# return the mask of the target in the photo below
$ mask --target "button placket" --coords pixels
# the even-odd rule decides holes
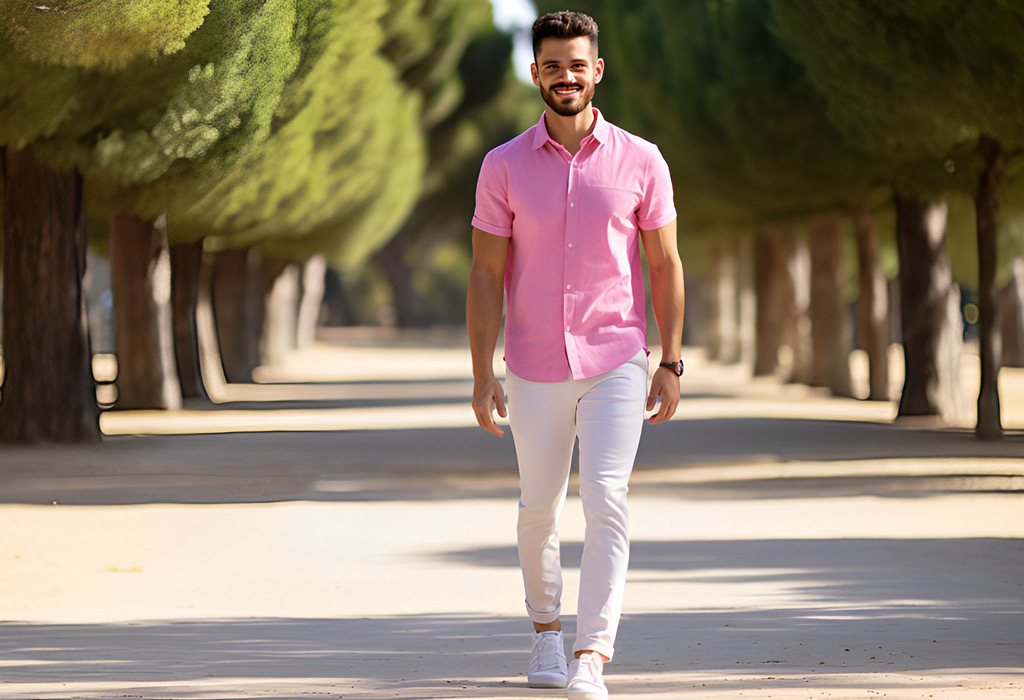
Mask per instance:
[[[563,274],[563,316],[567,348],[574,344],[571,335],[573,329],[575,304],[574,281],[577,265],[574,243],[576,238],[579,226],[579,215],[576,205],[578,200],[579,182],[579,165],[576,154],[569,163],[569,169],[566,196],[567,207],[564,233],[565,239]],[[574,352],[569,352],[570,359],[575,356]]]

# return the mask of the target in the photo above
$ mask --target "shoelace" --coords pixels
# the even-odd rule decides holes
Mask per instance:
[[[557,657],[556,652],[559,640],[557,635],[542,634],[535,647],[533,653],[533,661],[537,666],[538,670],[549,670],[558,668]],[[542,661],[546,661],[545,665],[541,665]]]

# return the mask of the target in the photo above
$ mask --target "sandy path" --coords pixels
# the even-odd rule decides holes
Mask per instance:
[[[514,461],[509,440],[494,440],[465,424],[461,349],[435,350],[429,371],[400,385],[360,361],[362,376],[345,375],[353,351],[320,346],[321,373],[333,383],[257,386],[218,411],[192,407],[209,428],[227,407],[245,419],[283,422],[283,432],[119,437],[98,448],[5,448],[0,454],[0,621],[0,698],[210,698],[265,697],[420,698],[558,698],[522,686],[528,641],[512,532],[515,513]],[[1024,698],[1024,436],[1014,431],[1002,443],[980,443],[962,432],[889,426],[892,406],[827,399],[811,391],[747,380],[735,371],[694,362],[683,418],[646,434],[632,493],[634,551],[617,661],[608,670],[609,686],[617,698]],[[582,524],[578,501],[571,497],[562,523],[568,594],[575,590]],[[309,427],[327,411],[354,416],[376,408],[382,424],[330,430]],[[182,416],[117,416],[117,420],[167,428]],[[366,344],[366,359],[402,349]]]

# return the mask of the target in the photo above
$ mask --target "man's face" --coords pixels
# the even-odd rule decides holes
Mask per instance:
[[[543,100],[555,113],[564,116],[573,116],[585,110],[593,99],[596,84],[600,81],[603,74],[603,60],[595,56],[589,39],[584,36],[571,39],[546,38],[542,41],[531,71],[534,83],[539,87]]]

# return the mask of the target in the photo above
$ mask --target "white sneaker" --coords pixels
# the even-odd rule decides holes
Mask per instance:
[[[567,680],[567,667],[564,649],[563,636],[561,631],[546,631],[534,634],[532,654],[527,674],[528,686],[532,688],[565,688]]]
[[[608,700],[609,694],[602,678],[603,670],[603,659],[597,653],[586,653],[573,661],[570,667],[570,679],[567,686],[567,692],[569,700]]]

